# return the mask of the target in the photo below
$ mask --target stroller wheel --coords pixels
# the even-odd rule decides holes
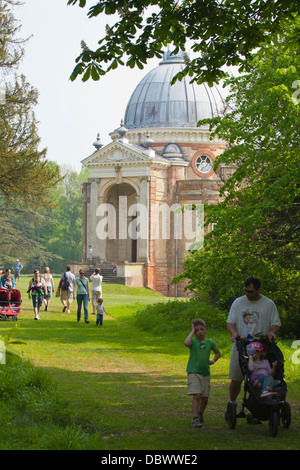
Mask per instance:
[[[229,401],[225,414],[225,420],[227,421],[229,429],[234,429],[236,425],[236,417],[237,419],[236,413],[236,409],[237,405],[234,403],[230,403]]]
[[[279,422],[279,418],[278,411],[273,409],[271,409],[269,419],[269,428],[270,434],[273,438],[274,437],[277,435]]]
[[[284,428],[288,428],[290,426],[291,422],[291,411],[290,406],[288,402],[284,402],[281,406],[280,411],[280,416],[282,424],[282,425]]]

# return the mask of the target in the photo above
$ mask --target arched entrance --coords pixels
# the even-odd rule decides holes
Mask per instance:
[[[106,241],[106,262],[112,262],[123,263],[124,261],[133,262],[137,262],[137,240],[136,231],[137,227],[136,220],[136,214],[132,215],[130,208],[134,207],[137,203],[137,193],[133,186],[127,183],[122,183],[120,184],[116,184],[109,188],[106,194],[106,202],[109,206],[111,210],[111,218],[110,223],[115,225],[110,227],[111,229],[110,234]]]

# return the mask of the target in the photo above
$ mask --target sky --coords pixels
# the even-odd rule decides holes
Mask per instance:
[[[109,134],[120,126],[120,121],[124,118],[126,106],[136,86],[146,73],[159,64],[159,59],[152,59],[143,70],[124,67],[114,70],[96,82],[90,80],[84,83],[79,76],[73,83],[69,78],[76,64],[75,59],[81,53],[80,43],[83,39],[91,49],[97,48],[97,42],[105,33],[105,25],[112,22],[111,18],[104,15],[91,19],[87,17],[88,7],[83,9],[78,6],[67,6],[67,0],[25,0],[23,5],[14,7],[14,14],[21,26],[18,37],[24,39],[30,37],[24,46],[25,54],[18,71],[26,76],[28,82],[39,91],[39,103],[34,109],[36,117],[39,122],[38,131],[41,141],[40,149],[47,147],[47,159],[72,168],[80,173],[81,161],[95,151],[93,144],[99,131],[101,140],[104,145],[111,141]],[[91,0],[88,5],[97,3]]]

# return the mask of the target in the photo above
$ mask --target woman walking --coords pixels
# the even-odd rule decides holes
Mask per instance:
[[[79,277],[75,277],[75,283],[77,286],[77,294],[76,298],[77,302],[77,322],[80,322],[81,318],[81,312],[82,304],[83,302],[84,313],[84,317],[85,323],[89,323],[88,318],[88,302],[90,299],[89,283],[89,279],[85,277],[85,271],[81,268],[79,272]]]
[[[34,277],[30,280],[28,292],[29,300],[30,298],[30,291],[31,293],[35,317],[35,321],[40,319],[39,314],[40,308],[43,302],[43,298],[47,290],[44,279],[39,275],[39,270],[35,268],[34,273]]]

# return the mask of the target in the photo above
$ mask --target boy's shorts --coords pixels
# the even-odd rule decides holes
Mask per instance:
[[[200,394],[204,397],[209,397],[210,395],[210,375],[207,375],[207,376],[195,373],[188,373],[187,380],[187,394],[190,395]]]

